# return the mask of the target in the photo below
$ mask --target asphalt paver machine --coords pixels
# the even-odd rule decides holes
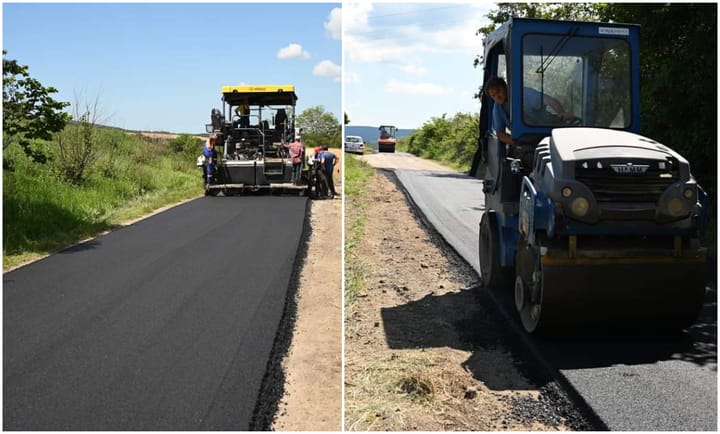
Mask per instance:
[[[295,127],[295,107],[298,98],[293,85],[244,85],[221,87],[223,109],[211,109],[211,123],[206,125],[206,132],[217,135],[216,147],[220,147],[214,179],[206,185],[206,194],[215,195],[221,191],[227,194],[248,190],[255,191],[262,189],[279,189],[301,191],[307,190],[307,168],[303,171],[302,182],[298,185],[292,183],[292,162],[286,145],[295,139],[299,132]],[[205,179],[207,167],[202,165]]]
[[[676,329],[692,325],[702,308],[706,279],[706,251],[699,242],[706,220],[707,196],[692,177],[688,161],[666,145],[640,134],[639,26],[634,25],[513,18],[484,38],[483,81],[499,76],[506,79],[510,121],[506,133],[512,137],[512,145],[500,141],[492,124],[494,100],[484,93],[481,108],[478,164],[471,170],[479,177],[483,166],[485,210],[480,223],[479,244],[480,269],[485,286],[514,288],[514,302],[525,331],[532,333],[593,324],[601,326],[631,323],[642,327]],[[562,119],[549,105],[550,97],[560,102],[565,110]]]

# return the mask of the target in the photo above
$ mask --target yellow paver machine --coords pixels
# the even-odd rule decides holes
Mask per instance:
[[[211,110],[211,123],[206,125],[206,131],[217,136],[215,144],[218,153],[215,165],[211,170],[211,176],[208,177],[207,159],[200,158],[197,165],[203,167],[203,178],[205,182],[206,195],[216,195],[221,192],[226,195],[246,191],[256,191],[262,189],[279,189],[304,193],[308,188],[306,169],[303,173],[301,182],[296,184],[292,183],[292,164],[287,145],[300,135],[300,130],[295,128],[295,107],[298,98],[293,85],[242,85],[222,87],[222,110],[216,108]]]

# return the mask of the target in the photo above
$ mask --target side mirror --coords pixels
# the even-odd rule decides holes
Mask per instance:
[[[206,124],[206,132],[208,133],[212,133],[213,131],[213,125],[211,124]]]

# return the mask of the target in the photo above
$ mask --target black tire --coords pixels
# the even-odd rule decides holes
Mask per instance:
[[[521,236],[518,243],[516,258],[516,272],[514,290],[514,294],[515,306],[520,318],[521,323],[526,332],[531,333],[537,333],[542,329],[541,325],[543,309],[543,301],[544,293],[542,265],[540,259],[539,246],[533,247],[529,246],[524,236]]]
[[[500,264],[499,234],[496,220],[491,212],[485,212],[482,217],[480,224],[479,235],[479,262],[483,284],[487,288],[507,288],[512,280],[512,270],[508,267],[502,267]]]

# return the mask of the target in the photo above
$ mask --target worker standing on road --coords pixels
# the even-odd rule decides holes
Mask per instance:
[[[334,153],[333,153],[328,150],[328,146],[322,146],[323,151],[321,154],[321,161],[322,171],[325,176],[329,190],[331,198],[337,195],[335,190],[333,178],[333,174],[335,167],[337,163],[337,158]]]
[[[311,181],[311,185],[314,185],[315,189],[315,198],[320,199],[325,199],[328,195],[328,189],[325,176],[322,170],[321,161],[322,147],[316,147],[313,152],[308,158],[308,163],[310,167]]]
[[[294,141],[288,145],[289,154],[293,165],[292,176],[292,183],[295,185],[299,185],[302,171],[305,150],[303,145],[301,142],[299,137],[295,137]]]
[[[215,144],[217,140],[217,134],[213,133],[207,138],[203,152],[203,156],[205,157],[206,171],[206,187],[211,184],[215,175],[215,168],[217,161],[217,152],[215,149]]]

